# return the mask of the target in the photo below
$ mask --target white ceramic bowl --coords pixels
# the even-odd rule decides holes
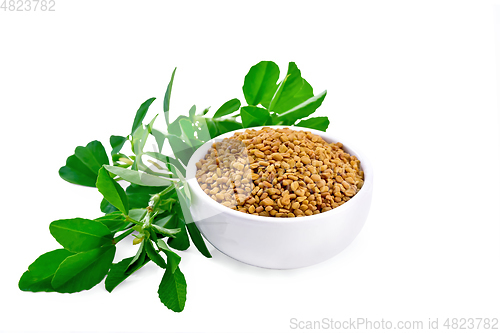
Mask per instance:
[[[327,142],[342,142],[346,152],[357,157],[364,172],[364,184],[357,194],[350,200],[342,205],[327,212],[305,217],[289,218],[261,217],[236,211],[219,204],[203,192],[195,177],[196,169],[195,163],[205,156],[212,144],[243,130],[234,131],[222,135],[207,142],[195,152],[188,163],[186,175],[190,186],[192,197],[192,204],[190,208],[194,221],[206,239],[216,248],[223,253],[239,261],[256,266],[275,269],[289,269],[303,267],[319,263],[332,257],[340,252],[350,244],[362,229],[368,214],[371,202],[373,182],[373,172],[370,163],[360,151],[354,148],[347,142],[328,133],[299,127],[288,126],[292,129],[309,131],[322,137]],[[275,128],[283,128],[283,126],[267,126]]]

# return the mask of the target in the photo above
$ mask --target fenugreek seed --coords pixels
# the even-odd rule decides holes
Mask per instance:
[[[259,213],[263,211],[264,209],[264,207],[262,206],[260,206],[256,208],[255,211],[257,213]]]
[[[256,157],[260,158],[264,158],[265,156],[265,154],[264,153],[260,151],[256,151],[255,154]]]
[[[305,214],[305,215],[309,216],[313,214],[313,212],[309,209],[304,212]]]
[[[305,192],[305,190],[301,189],[297,190],[296,189],[295,194],[299,197],[300,197],[304,196]]]
[[[296,191],[299,187],[299,183],[297,181],[293,181],[291,184],[291,189],[292,191]]]
[[[311,179],[316,182],[317,182],[321,181],[321,177],[317,174],[313,174],[312,176],[311,174]]]
[[[345,195],[349,196],[350,197],[354,195],[355,194],[355,190],[353,188],[349,188],[349,189],[345,191]]]
[[[311,163],[311,159],[307,156],[302,156],[301,159],[302,163],[304,163],[306,165]]]
[[[265,210],[269,212],[272,210],[273,210],[273,206],[266,206]]]
[[[248,208],[248,212],[252,214],[253,213],[255,212],[255,206],[251,205],[253,206],[251,206]]]
[[[261,201],[261,205],[262,204],[266,206],[274,205],[274,201],[270,198],[265,198],[265,199]]]
[[[264,166],[269,166],[269,162],[264,161],[260,161],[259,164],[259,165]]]
[[[240,171],[244,169],[244,164],[243,164],[239,162],[235,162],[233,165],[233,167]]]
[[[271,153],[271,158],[274,160],[279,161],[283,160],[283,156],[279,153],[273,153],[272,155]]]
[[[251,205],[255,203],[256,199],[252,197],[249,197],[249,198],[246,202]]]
[[[294,211],[295,210],[299,208],[300,207],[300,203],[298,202],[294,202],[291,207]]]
[[[297,216],[303,216],[304,214],[305,213],[301,210],[299,209],[295,209],[297,210],[294,210],[294,214]]]
[[[269,188],[272,187],[272,184],[267,181],[265,181],[261,183],[262,185]]]

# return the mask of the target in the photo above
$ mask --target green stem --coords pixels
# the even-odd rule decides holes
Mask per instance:
[[[135,230],[131,229],[128,229],[128,230],[124,232],[115,238],[113,239],[113,243],[116,244],[129,235]]]

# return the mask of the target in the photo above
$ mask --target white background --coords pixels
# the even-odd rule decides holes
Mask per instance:
[[[500,312],[499,113],[497,107],[494,3],[483,1],[276,1],[56,1],[56,12],[0,12],[0,78],[2,206],[0,310],[0,331],[97,332],[290,332],[290,318],[301,320],[365,318],[375,321],[423,320],[426,326],[429,318],[498,317]],[[49,222],[63,218],[99,216],[100,194],[94,189],[71,185],[58,177],[58,170],[76,147],[98,138],[109,148],[109,135],[128,135],[137,107],[149,97],[158,97],[146,120],[161,112],[162,97],[173,69],[178,66],[171,105],[175,115],[186,113],[191,105],[216,109],[229,98],[243,98],[241,87],[249,67],[262,60],[277,61],[284,75],[288,61],[295,61],[317,93],[327,88],[329,94],[317,114],[330,116],[332,133],[358,146],[370,156],[375,169],[375,184],[372,208],[364,229],[348,249],[329,261],[307,268],[288,271],[264,270],[237,262],[211,248],[214,259],[206,259],[193,248],[182,254],[181,266],[188,283],[188,299],[184,313],[172,313],[159,302],[156,292],[163,272],[151,263],[109,294],[101,284],[90,291],[72,295],[20,292],[17,287],[18,279],[38,255],[59,247],[48,231]],[[120,244],[119,258],[131,254],[132,246]]]

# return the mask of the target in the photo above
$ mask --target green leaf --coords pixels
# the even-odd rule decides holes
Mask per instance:
[[[100,205],[100,209],[102,213],[108,214],[119,211],[118,210],[116,207],[115,207],[104,198],[101,201]]]
[[[165,269],[167,268],[167,264],[166,263],[159,253],[155,250],[151,241],[149,240],[145,240],[146,244],[145,245],[145,250],[148,257],[155,263],[160,267]]]
[[[171,214],[161,218],[156,218],[153,223],[154,224],[160,227],[165,227],[175,216]],[[173,198],[172,200],[174,200]]]
[[[133,132],[131,140],[132,150],[135,155],[139,155],[141,151],[141,147],[145,146],[142,143],[142,139],[145,133],[147,133],[147,132],[145,128],[142,124]],[[136,165],[136,163],[133,164]]]
[[[279,77],[279,67],[274,62],[268,61],[262,61],[253,66],[245,77],[243,91],[246,100],[249,105],[255,106],[259,104],[267,104],[272,98],[277,88],[276,83]]]
[[[231,119],[226,119],[224,120],[215,120],[214,123],[216,126],[217,130],[217,134],[212,137],[214,137],[219,135],[222,134],[243,128],[242,123],[235,121],[237,120]]]
[[[129,217],[134,220],[137,221],[139,221],[143,219],[147,212],[147,210],[145,209],[131,209],[129,212]]]
[[[165,94],[163,106],[165,119],[168,128],[169,124],[169,119],[170,101],[171,95],[174,78],[176,70],[176,68],[175,67],[172,73],[170,81],[167,87],[166,93]]]
[[[129,210],[128,200],[124,190],[115,180],[111,178],[106,168],[102,168],[99,173],[96,185],[99,191],[104,197],[110,203],[123,213],[127,215]],[[128,169],[124,169],[118,168],[123,171]]]
[[[301,88],[293,97],[286,100],[282,98],[280,100],[274,108],[273,111],[277,113],[281,113],[285,111],[289,110],[303,102],[314,96],[313,90],[309,83],[304,79],[302,79],[303,83]]]
[[[195,246],[204,256],[208,258],[212,258],[212,257],[205,243],[199,230],[194,222],[186,224],[187,229],[192,240]]]
[[[181,137],[182,133],[181,129],[180,124],[179,124],[182,119],[186,119],[189,120],[189,117],[188,117],[184,115],[180,115],[170,124],[168,128],[168,132],[169,134],[173,134],[177,136]]]
[[[52,279],[52,285],[55,291],[62,293],[72,293],[90,289],[104,279],[112,263],[116,250],[115,246],[105,246],[100,248],[94,249],[87,252],[78,253],[68,257],[60,264]]]
[[[173,274],[171,270],[166,270],[159,286],[158,293],[161,302],[174,312],[181,312],[184,308],[186,300],[187,289],[187,285],[183,274],[178,267]]]
[[[117,136],[112,135],[110,138],[110,145],[112,146],[112,150],[111,155],[113,155],[118,154],[127,140],[127,137]]]
[[[156,142],[157,143],[159,152],[161,152],[163,148],[164,143],[166,138],[166,135],[162,132],[158,130],[153,128],[151,132],[151,133],[154,137]]]
[[[203,142],[209,141],[212,137],[210,131],[210,126],[215,126],[213,122],[213,120],[203,117],[198,116],[197,115],[195,124],[197,136],[198,139]],[[207,124],[211,121],[211,125]]]
[[[101,222],[82,218],[75,218],[73,219],[65,219],[53,221],[50,225],[50,232],[57,242],[63,246],[67,250],[73,252],[84,252],[106,245],[112,245],[112,234],[108,228]]]
[[[116,175],[129,182],[137,185],[146,186],[158,186],[162,187],[172,185],[172,181],[168,179],[133,170],[120,168],[120,167],[106,165],[104,168],[110,172]]]
[[[162,187],[154,186],[144,186],[131,183],[126,189],[126,193],[128,198],[129,204],[129,209],[136,208],[142,208],[147,207],[150,200],[151,196],[164,190],[167,187],[161,186]]]
[[[267,111],[273,111],[275,106],[277,102],[280,98],[285,86],[286,86],[287,79],[288,79],[290,75],[287,75],[283,81],[279,84],[278,88],[272,98],[267,109],[269,110]]]
[[[307,117],[313,113],[314,113],[317,108],[321,105],[325,97],[326,97],[327,91],[325,91],[311,98],[291,109],[278,115],[278,120],[287,124],[293,124],[296,120]]]
[[[205,123],[209,134],[209,138],[205,140],[207,141],[219,135],[220,133],[215,121],[213,119],[207,118],[203,118],[205,119]]]
[[[208,107],[204,109],[201,113],[201,115],[205,116],[203,115],[205,115],[209,112],[210,108],[211,107]]]
[[[110,231],[113,234],[119,231],[125,230],[130,224],[131,223],[127,222],[125,217],[121,212],[117,211],[111,213],[95,219],[95,221],[97,221],[105,225]],[[133,210],[129,210],[129,215],[131,214]]]
[[[189,209],[190,204],[188,198],[185,197],[183,191],[179,190],[178,193],[178,198],[181,209],[177,208],[178,217],[181,221],[181,224],[185,224],[192,240],[195,246],[205,257],[210,258],[212,257],[209,251],[199,230],[196,225]]]
[[[19,290],[37,292],[43,291],[48,292],[54,291],[51,282],[54,274],[61,263],[68,257],[75,254],[65,249],[59,249],[45,253],[40,256],[29,266],[27,271],[22,276],[19,282]]]
[[[132,137],[132,149],[136,156],[140,156],[147,141],[147,139],[153,128],[153,125],[158,115],[157,114],[145,128],[142,124],[137,129],[133,134]],[[137,164],[137,160],[136,158],[136,163],[133,164]]]
[[[194,150],[198,148],[202,144],[195,136],[195,130],[192,123],[189,119],[182,119],[178,122],[181,128],[182,136],[181,134],[181,139],[182,139],[191,146]]]
[[[141,265],[134,266],[134,269],[127,273],[126,271],[134,257],[130,257],[122,260],[118,263],[112,265],[106,278],[105,283],[105,287],[108,292],[112,292],[116,287],[133,273],[142,267],[150,261],[147,257]]]
[[[273,107],[272,111],[279,113],[286,111],[294,107],[308,99],[313,97],[312,89],[308,83],[301,77],[301,73],[300,71],[294,62],[290,62],[288,68],[287,76],[288,78],[284,85],[282,94]]]
[[[167,138],[176,158],[178,158],[185,165],[189,164],[188,163],[190,158],[194,152],[193,148],[186,143],[179,137],[175,135],[171,134],[167,134]]]
[[[328,117],[315,117],[300,121],[297,125],[298,126],[303,127],[320,130],[321,131],[326,131],[330,123]]]
[[[130,273],[134,271],[139,266],[143,266],[146,259],[146,253],[144,247],[144,245],[145,241],[143,240],[140,244],[138,250],[136,254],[132,259],[127,268],[125,272]]]
[[[169,238],[167,242],[172,248],[183,251],[189,249],[190,243],[185,224],[184,220],[181,220],[177,214],[176,219],[172,219],[168,227],[173,229],[180,228],[180,232],[176,233],[174,238]]]
[[[85,147],[80,146],[75,149],[75,154],[67,158],[66,165],[60,168],[59,173],[60,177],[69,182],[74,184],[92,187],[96,187],[97,175],[100,168],[103,164],[110,164],[103,145],[98,141],[92,141]]]
[[[160,239],[156,241],[156,242],[160,250],[161,249],[167,256],[167,265],[171,272],[174,273],[176,269],[177,269],[181,260],[181,257],[171,250],[167,245],[162,239]]]
[[[136,130],[137,128],[141,126],[142,122],[146,115],[150,106],[152,103],[156,98],[153,97],[144,102],[140,107],[136,113],[131,132],[132,135]]]
[[[241,108],[241,116],[243,127],[246,128],[265,125],[270,119],[270,113],[266,109],[254,106],[247,106]]]
[[[195,117],[196,113],[196,105],[193,105],[190,109],[188,113],[189,115],[190,120],[194,122]]]
[[[241,102],[236,98],[235,98],[226,102],[218,109],[213,117],[214,118],[220,118],[224,116],[228,115],[236,111],[240,108],[241,104]]]
[[[159,246],[157,247],[164,252],[167,256],[167,265],[171,272],[174,273],[177,268],[178,266],[179,268],[179,263],[181,262],[181,258],[178,254],[171,250],[163,240],[164,239],[158,239],[155,244]]]
[[[166,211],[170,211],[172,210],[172,206],[177,202],[177,200],[173,198],[165,198],[167,199],[162,199],[159,204],[159,208]]]

